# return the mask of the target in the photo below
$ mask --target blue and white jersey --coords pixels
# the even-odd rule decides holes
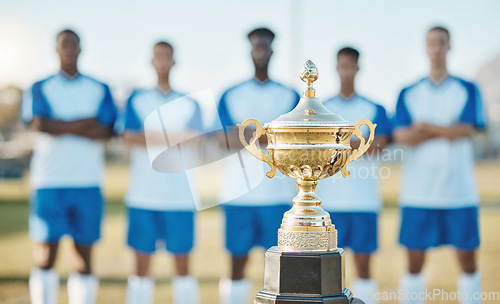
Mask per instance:
[[[473,145],[471,138],[463,138],[452,141],[442,138],[436,138],[422,142],[416,146],[404,146],[403,161],[402,182],[399,200],[401,206],[443,209],[459,208],[478,205],[479,199],[478,192],[475,179]],[[394,128],[409,126],[414,123],[423,122],[445,127],[457,124],[469,124],[478,129],[484,129],[486,125],[486,117],[482,101],[477,87],[473,84],[456,77],[449,76],[438,85],[428,78],[424,78],[415,84],[402,90],[399,97],[393,122]]]
[[[195,181],[189,180],[184,170],[179,172],[163,173],[154,170],[148,149],[144,146],[135,145],[131,150],[130,179],[125,198],[126,205],[132,208],[152,210],[194,210],[197,187]],[[146,122],[149,115],[156,112],[161,113],[159,126],[155,127],[150,124],[145,132],[166,132],[165,136],[190,130],[200,132],[202,128],[201,111],[198,103],[192,99],[174,91],[163,92],[159,89],[135,90],[128,99],[125,112],[121,119],[119,132],[134,132],[143,134]],[[166,161],[176,166],[182,162],[178,145],[169,147],[170,152]],[[151,147],[149,149],[166,149],[166,146]]]
[[[101,125],[112,126],[116,118],[116,109],[108,86],[89,77],[81,74],[71,77],[61,72],[34,84],[31,89],[23,95],[22,112],[22,118],[25,123],[30,123],[34,117],[41,117],[55,120],[70,121],[95,117]],[[37,136],[31,161],[31,185],[33,189],[50,188],[79,188],[100,186],[103,180],[104,158],[104,147],[102,142],[75,135],[63,135],[55,136],[41,131]]]
[[[257,159],[243,148],[237,153],[241,158],[232,165],[225,166],[224,177],[219,195],[219,202],[234,205],[259,206],[291,203],[292,198],[296,195],[297,189],[295,181],[278,172],[271,180],[264,175],[269,169],[267,164]],[[300,98],[295,91],[269,79],[263,82],[254,78],[231,88],[224,93],[220,101],[218,111],[223,127],[234,126],[241,123],[245,120],[251,118],[259,120],[262,124],[269,122],[290,111],[296,106]]]
[[[345,178],[339,173],[319,183],[316,191],[318,195],[323,202],[321,207],[330,212],[378,212],[382,206],[380,187],[378,178],[379,174],[379,163],[377,159],[377,153],[370,155],[364,155],[357,160],[349,164],[347,168],[351,173],[349,177]],[[368,119],[377,125],[375,131],[375,137],[380,136],[391,136],[391,125],[384,107],[356,94],[348,98],[338,95],[323,102],[324,106],[331,112],[339,115],[351,123],[355,123],[362,119]],[[361,130],[365,138],[368,138],[370,132],[368,126],[362,125]]]

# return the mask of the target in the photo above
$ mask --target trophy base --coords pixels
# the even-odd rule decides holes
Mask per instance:
[[[254,302],[256,304],[296,304],[300,303],[309,304],[327,303],[344,304],[350,304],[353,298],[351,291],[344,286],[344,263],[343,259],[344,251],[341,247],[333,251],[311,252],[285,252],[278,249],[275,245],[266,251],[265,258],[264,288],[257,295]]]
[[[259,292],[256,297],[254,303],[257,304],[322,304],[354,304],[352,301],[352,294],[347,288],[343,295],[334,296],[314,297],[309,297],[301,295],[278,295],[268,294],[262,291]]]

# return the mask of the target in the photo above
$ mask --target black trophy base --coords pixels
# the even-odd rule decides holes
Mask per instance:
[[[346,289],[344,294],[340,295],[332,296],[328,296],[310,297],[302,294],[292,295],[281,295],[267,294],[261,290],[257,295],[254,302],[256,304],[321,304],[326,303],[331,304],[352,304],[352,295],[348,289]]]
[[[267,250],[265,257],[265,264],[264,287],[257,295],[254,302],[256,304],[317,304],[321,303],[336,304],[347,304],[352,303],[353,299],[351,291],[344,286],[344,263],[343,259],[344,251],[341,247],[334,251],[316,252],[281,252],[276,246]]]

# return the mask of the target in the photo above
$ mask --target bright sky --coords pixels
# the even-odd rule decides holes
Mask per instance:
[[[116,0],[58,1],[2,0],[0,4],[0,86],[12,84],[26,88],[32,83],[58,70],[58,60],[54,50],[56,33],[66,27],[74,29],[82,38],[82,53],[79,65],[81,71],[111,85],[118,99],[123,99],[130,89],[138,87],[151,87],[156,83],[150,63],[152,46],[157,40],[164,39],[174,43],[177,64],[172,73],[173,87],[186,93],[210,88],[218,99],[225,89],[252,76],[252,67],[246,35],[253,27],[266,26],[276,32],[270,77],[300,91],[304,88],[298,76],[301,65],[309,58],[318,65],[320,77],[316,84],[319,97],[325,98],[335,93],[339,85],[334,69],[334,55],[339,48],[349,45],[358,48],[361,53],[360,64],[361,68],[357,82],[358,92],[392,109],[400,89],[425,75],[428,69],[424,40],[427,29],[435,25],[443,25],[451,29],[452,49],[449,59],[450,73],[473,80],[480,67],[500,53],[499,19],[500,1],[494,0],[469,1],[459,0],[380,1],[366,0],[347,1],[317,0],[197,1],[193,0],[175,1],[134,1]]]

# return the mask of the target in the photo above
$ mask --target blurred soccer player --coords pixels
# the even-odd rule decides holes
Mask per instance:
[[[98,286],[98,279],[91,274],[91,246],[99,239],[103,205],[103,199],[100,188],[102,183],[104,163],[104,149],[103,142],[111,137],[116,116],[116,110],[108,86],[78,72],[77,61],[80,51],[79,37],[72,30],[64,30],[57,35],[56,50],[60,58],[60,72],[34,84],[31,90],[24,98],[22,112],[23,120],[40,132],[37,138],[31,162],[31,186],[32,190],[29,221],[29,233],[35,243],[34,250],[35,268],[31,271],[29,284],[32,303],[57,303],[59,284],[58,275],[53,269],[59,242],[63,235],[70,235],[74,241],[75,262],[74,267],[75,272],[70,275],[67,282],[69,303],[74,304],[78,303],[87,304],[95,302]]]
[[[426,249],[443,245],[455,246],[462,273],[458,283],[458,290],[472,299],[474,293],[481,291],[481,278],[476,266],[475,253],[480,243],[478,227],[478,192],[474,176],[474,164],[473,145],[471,137],[476,129],[485,129],[485,117],[482,101],[477,87],[472,83],[448,74],[446,58],[450,48],[450,35],[446,28],[436,27],[429,30],[426,39],[427,51],[430,61],[430,75],[403,90],[400,94],[394,118],[394,141],[404,146],[402,181],[399,201],[402,209],[402,219],[400,235],[400,243],[408,249],[409,271],[401,280],[400,285],[402,289],[412,292],[422,292],[425,288],[425,283],[420,274],[424,263]],[[480,303],[480,301],[464,300],[460,303]],[[420,301],[407,301],[404,303],[424,303]]]
[[[125,113],[122,137],[125,143],[131,146],[131,170],[130,181],[125,200],[128,210],[128,245],[135,251],[136,263],[136,275],[129,277],[127,287],[127,304],[144,304],[153,303],[154,295],[154,281],[150,276],[150,266],[151,258],[156,249],[157,240],[165,240],[167,250],[174,255],[177,276],[172,280],[174,304],[199,304],[198,281],[188,274],[188,266],[189,254],[193,247],[194,237],[194,212],[195,206],[186,173],[162,173],[154,171],[149,160],[144,127],[144,123],[149,114],[161,108],[161,113],[174,113],[167,118],[161,117],[163,127],[167,130],[176,129],[175,132],[163,134],[160,127],[157,134],[148,134],[148,145],[155,145],[154,137],[167,138],[172,146],[169,150],[177,149],[174,143],[201,131],[201,115],[198,103],[171,89],[169,79],[170,70],[175,63],[173,56],[173,47],[167,42],[159,42],[154,46],[152,63],[157,75],[157,87],[150,89],[134,91],[128,100]],[[169,162],[179,162],[178,153],[170,153]]]
[[[367,155],[349,165],[349,170],[351,174],[347,179],[339,175],[329,180],[330,184],[317,189],[318,196],[323,200],[323,208],[332,214],[332,221],[337,226],[339,246],[350,248],[354,253],[355,264],[359,278],[352,285],[354,295],[369,304],[373,303],[374,294],[377,290],[377,283],[370,278],[370,256],[377,248],[377,218],[382,205],[378,179],[379,172],[378,167],[377,152],[383,149],[387,143],[391,132],[389,120],[383,107],[357,94],[355,90],[355,77],[359,69],[358,62],[359,52],[353,48],[347,47],[340,50],[337,54],[337,65],[336,69],[340,79],[340,94],[324,101],[324,105],[332,112],[338,114],[348,121],[353,122],[366,118],[377,124],[374,141],[367,153],[373,155]],[[356,137],[352,137],[351,144],[353,148],[357,148],[360,142]],[[369,129],[364,125],[362,130],[365,137],[369,136]]]
[[[222,279],[220,283],[220,295],[222,304],[233,304],[248,303],[251,285],[249,281],[244,278],[244,269],[248,259],[249,251],[255,246],[262,246],[268,248],[277,244],[277,233],[284,212],[289,209],[295,190],[294,182],[285,177],[276,176],[270,180],[265,177],[262,171],[259,176],[265,178],[260,185],[241,196],[224,204],[224,208],[226,223],[226,246],[232,256],[231,263],[232,267],[230,279]],[[235,125],[250,117],[265,122],[273,120],[279,116],[293,109],[300,99],[296,92],[268,78],[268,65],[273,52],[271,46],[275,34],[267,28],[259,28],[249,32],[248,37],[252,48],[251,53],[255,69],[254,77],[227,90],[221,98],[218,109],[222,124],[225,128],[230,148],[237,152],[243,148],[238,138],[237,131]],[[244,170],[250,171],[256,168],[263,168],[262,163],[255,159],[244,149],[240,155],[245,163]],[[225,171],[226,185],[230,185],[235,176],[241,176],[241,167],[230,167]],[[221,188],[230,189],[241,186],[248,190],[247,185],[236,185]]]

